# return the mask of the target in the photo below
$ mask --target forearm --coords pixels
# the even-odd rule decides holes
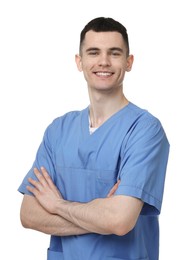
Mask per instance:
[[[60,216],[47,212],[38,202],[35,198],[31,196],[25,195],[23,201],[21,209],[21,221],[24,227],[27,228],[33,229],[47,234],[53,235],[60,236],[79,235],[88,233],[88,231],[74,224]]]
[[[64,200],[56,186],[54,184],[50,176],[42,166],[40,173],[37,169],[33,170],[38,180],[37,182],[31,178],[27,179],[32,186],[27,186],[27,189],[34,194],[35,197],[42,207],[48,212],[52,214],[57,215],[62,218],[73,224],[73,226],[80,228],[79,232],[88,233],[110,234],[123,235],[130,231],[134,226],[140,213],[143,203],[142,201],[136,198],[130,196],[126,196],[122,195],[114,196],[115,191],[118,187],[119,183],[118,181],[114,186],[109,192],[107,198],[98,198],[87,203],[72,202]],[[69,222],[69,227],[71,225]]]
[[[121,235],[122,230],[121,227],[123,222],[121,209],[124,210],[119,203],[119,198],[114,197],[111,198],[96,199],[88,203],[84,203],[70,202],[62,200],[58,203],[57,210],[57,214],[78,226],[93,233],[105,234],[114,234]]]

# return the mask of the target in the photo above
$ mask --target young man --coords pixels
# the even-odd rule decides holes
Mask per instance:
[[[78,69],[83,72],[89,92],[90,105],[82,111],[69,112],[53,121],[46,130],[41,144],[38,150],[34,164],[19,187],[19,191],[24,194],[21,210],[21,221],[24,227],[40,231],[51,235],[50,246],[48,250],[48,260],[56,259],[62,260],[142,259],[157,260],[159,253],[159,232],[158,217],[160,213],[163,195],[165,175],[169,151],[169,143],[160,121],[148,112],[128,101],[123,92],[123,82],[125,74],[131,70],[134,56],[129,54],[129,46],[126,28],[121,24],[113,19],[100,17],[89,22],[81,32],[80,45],[80,53],[75,58]]]

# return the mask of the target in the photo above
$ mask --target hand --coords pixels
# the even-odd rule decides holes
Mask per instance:
[[[29,183],[30,183],[34,186],[27,186],[27,190],[34,194],[34,195],[40,204],[50,213],[55,214],[55,212],[56,206],[58,201],[63,199],[61,194],[60,193],[60,192],[54,184],[51,178],[44,167],[41,167],[41,172],[36,168],[35,167],[34,172],[38,180],[39,181],[34,180],[31,178],[28,179]]]
[[[54,184],[51,178],[44,167],[41,167],[41,174],[40,171],[36,168],[35,167],[34,172],[38,180],[39,181],[36,181],[31,178],[28,179],[29,183],[33,184],[31,185],[33,186],[27,186],[27,190],[34,194],[34,195],[40,204],[49,212],[53,214],[55,214],[56,211],[55,211],[57,203],[58,201],[63,199],[61,194],[60,193],[60,192]],[[120,180],[117,181],[117,182],[108,193],[107,198],[109,198],[113,196],[119,186]]]
[[[118,188],[119,184],[120,184],[120,180],[117,181],[117,182],[112,188],[109,192],[107,196],[108,198],[112,197]]]

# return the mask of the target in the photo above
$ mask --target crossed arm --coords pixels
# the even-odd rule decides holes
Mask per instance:
[[[86,203],[71,202],[63,199],[59,191],[52,181],[52,180],[46,170],[42,167],[40,172],[38,169],[34,169],[34,172],[37,177],[38,181],[29,178],[29,182],[34,186],[27,186],[27,189],[35,196],[25,195],[21,207],[21,221],[24,227],[34,229],[48,234],[61,236],[76,235],[89,233],[110,234],[123,235],[130,231],[134,227],[143,205],[142,201],[133,197],[121,195],[113,196],[120,183],[116,183],[106,198],[99,198]]]

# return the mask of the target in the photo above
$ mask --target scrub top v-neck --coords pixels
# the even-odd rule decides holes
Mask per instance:
[[[32,168],[44,166],[50,174],[55,184],[60,191],[64,199],[78,202],[85,203],[97,198],[104,198],[119,178],[121,181],[115,195],[123,195],[136,197],[140,199],[144,202],[144,206],[134,229],[124,236],[93,234],[66,236],[63,237],[51,236],[50,246],[48,250],[48,259],[72,260],[129,259],[136,259],[157,260],[159,248],[159,235],[158,216],[161,210],[165,176],[169,150],[169,144],[163,128],[159,120],[147,111],[142,109],[131,103],[130,103],[112,116],[106,121],[92,134],[89,133],[89,109],[88,107],[81,111],[76,111],[70,112],[54,120],[47,128],[44,134],[43,140],[37,152],[35,160],[32,167],[25,177],[18,190],[22,193],[32,195],[26,188],[28,184],[28,177],[35,178]]]
[[[91,137],[91,134],[89,132],[89,107],[88,107],[82,111],[81,121],[82,119],[81,125],[84,138],[88,138],[90,134]],[[101,129],[100,131],[102,131],[102,128],[104,129],[106,127],[107,129],[107,125],[110,124],[116,120],[127,108],[127,107],[131,105],[131,103],[127,103],[129,104],[125,106],[118,111],[109,118],[100,126],[95,130]],[[83,122],[85,123],[82,123]]]

